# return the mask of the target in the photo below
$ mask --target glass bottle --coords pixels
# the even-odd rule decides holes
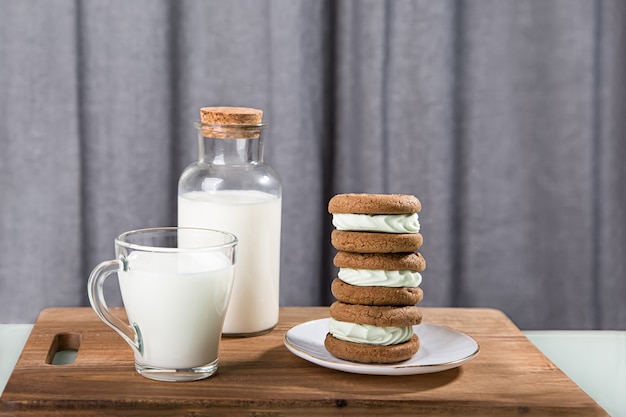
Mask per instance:
[[[180,178],[178,188],[178,226],[183,227],[198,227],[222,230],[235,234],[239,240],[234,286],[223,329],[225,335],[236,336],[251,336],[266,333],[278,323],[282,187],[280,179],[272,167],[263,161],[263,149],[262,132],[267,126],[262,120],[262,110],[234,107],[206,107],[201,109],[201,121],[195,123],[198,133],[199,158],[185,169]]]

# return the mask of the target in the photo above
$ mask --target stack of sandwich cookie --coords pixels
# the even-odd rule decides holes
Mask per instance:
[[[360,194],[341,194],[333,197],[329,202],[328,210],[333,216],[334,229],[331,236],[331,243],[339,251],[334,259],[335,266],[339,267],[338,277],[332,282],[331,290],[337,301],[330,306],[331,321],[324,345],[330,353],[339,358],[362,363],[393,363],[410,359],[419,349],[419,340],[412,327],[422,321],[421,311],[415,306],[424,298],[420,286],[422,278],[420,272],[425,271],[426,263],[418,250],[423,243],[417,213],[422,209],[419,200],[413,195]]]

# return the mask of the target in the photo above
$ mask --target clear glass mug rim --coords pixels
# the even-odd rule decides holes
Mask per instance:
[[[233,233],[215,229],[188,227],[156,227],[152,228],[146,228],[130,230],[122,233],[114,239],[116,245],[122,247],[129,249],[147,252],[166,253],[193,253],[215,251],[235,246],[238,242],[238,238]],[[147,234],[153,232],[176,232],[184,230],[202,232],[210,232],[213,234],[219,234],[230,239],[222,243],[199,247],[189,248],[172,247],[143,245],[129,242],[124,239],[131,235]]]

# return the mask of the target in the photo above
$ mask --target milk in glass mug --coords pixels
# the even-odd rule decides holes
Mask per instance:
[[[218,366],[218,351],[225,316],[233,285],[237,239],[233,234],[209,229],[171,227],[134,230],[123,233],[115,239],[116,260],[104,261],[93,269],[88,282],[88,295],[92,307],[101,320],[115,330],[133,348],[137,372],[147,378],[164,381],[188,381],[206,378],[214,374]],[[104,280],[113,273],[117,273],[122,298],[129,324],[112,314],[104,298],[103,290]]]

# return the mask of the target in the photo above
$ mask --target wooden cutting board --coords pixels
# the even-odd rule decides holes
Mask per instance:
[[[287,307],[280,310],[280,322],[271,333],[253,338],[223,338],[220,349],[220,368],[215,376],[201,381],[181,383],[156,382],[142,377],[135,372],[131,350],[120,337],[98,319],[90,308],[55,308],[42,310],[0,400],[0,416],[84,416],[109,415],[143,416],[150,415],[179,416],[305,416],[338,415],[352,416],[375,415],[459,415],[501,416],[518,415],[607,416],[600,407],[541,353],[501,311],[490,309],[422,308],[425,321],[454,328],[471,336],[479,343],[481,351],[477,358],[457,368],[438,373],[406,376],[379,376],[344,373],[315,365],[293,355],[283,346],[283,336],[290,327],[309,320],[328,317],[328,307]],[[62,349],[77,343],[80,338],[80,345],[76,359],[71,365],[51,365],[49,355],[55,348]],[[114,312],[124,316],[123,309]]]

